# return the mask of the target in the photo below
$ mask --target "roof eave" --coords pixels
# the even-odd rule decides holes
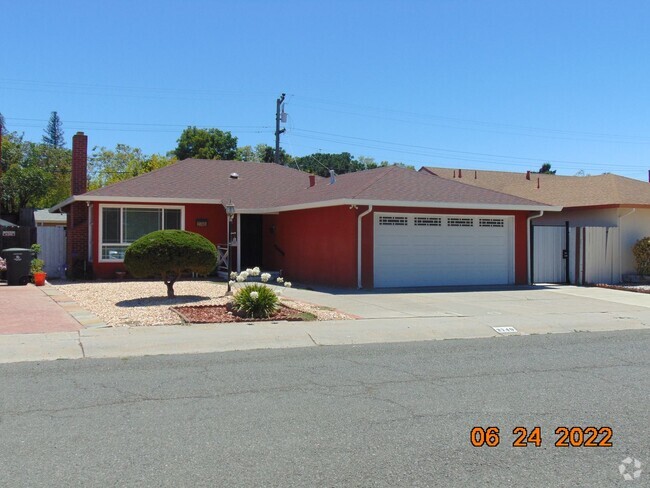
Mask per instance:
[[[187,204],[222,204],[222,199],[209,199],[157,197],[134,197],[112,196],[86,195],[76,195],[69,198],[49,209],[50,212],[53,213],[70,204],[78,201],[95,202],[108,202],[131,203],[152,204],[150,203]]]
[[[537,205],[532,205],[520,204],[515,205],[509,204],[490,204],[468,203],[442,202],[402,201],[373,200],[369,199],[337,199],[333,200],[265,208],[249,208],[237,209],[237,213],[244,214],[256,214],[275,213],[298,210],[346,205],[364,205],[400,207],[442,208],[472,210],[531,211],[559,212],[564,208],[561,206],[553,206],[541,204]]]

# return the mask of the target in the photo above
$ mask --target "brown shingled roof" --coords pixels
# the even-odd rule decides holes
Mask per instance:
[[[165,201],[217,203],[232,202],[239,211],[276,211],[280,209],[359,202],[360,204],[377,203],[428,205],[443,204],[465,208],[474,205],[482,207],[522,207],[536,210],[545,205],[535,201],[468,185],[443,178],[434,178],[430,175],[397,166],[384,167],[336,176],[335,184],[331,184],[329,178],[316,177],[316,185],[309,188],[309,174],[301,171],[272,163],[187,159],[163,168],[77,196],[75,200],[106,201]],[[67,201],[54,208],[62,207],[71,202]],[[237,179],[229,176],[234,173],[238,174]]]
[[[470,185],[493,190],[553,205],[568,207],[603,206],[641,206],[650,205],[650,184],[645,182],[612,174],[606,174],[595,176],[566,176],[531,173],[530,180],[526,179],[526,173],[475,170],[465,169],[460,170],[451,168],[423,167],[421,171],[449,180],[461,182]]]

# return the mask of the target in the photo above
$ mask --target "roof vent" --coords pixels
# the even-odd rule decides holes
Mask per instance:
[[[336,181],[336,174],[334,170],[330,169],[329,171],[330,175],[330,184],[334,184]]]
[[[234,172],[235,173],[231,173],[229,176],[230,179],[237,179],[239,178],[239,174]]]

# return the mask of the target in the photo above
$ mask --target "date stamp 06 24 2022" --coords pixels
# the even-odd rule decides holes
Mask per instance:
[[[611,427],[577,427],[561,427],[556,428],[554,446],[567,448],[572,447],[612,447],[613,431]],[[517,426],[512,430],[512,447],[524,448],[530,446],[541,447],[543,442],[542,429],[538,426],[529,429],[525,427]],[[497,447],[501,442],[501,430],[495,426],[488,427],[475,427],[471,430],[470,437],[471,445],[475,447]]]

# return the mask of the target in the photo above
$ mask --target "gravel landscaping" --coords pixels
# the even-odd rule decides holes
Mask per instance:
[[[119,281],[62,282],[53,284],[58,289],[85,309],[97,315],[109,326],[144,326],[180,324],[183,320],[169,307],[204,305],[224,305],[232,298],[224,296],[227,284],[208,280],[179,281],[174,286],[176,298],[167,299],[165,285],[160,281],[130,281]],[[292,300],[281,296],[282,303],[296,310],[313,314],[317,320],[343,320],[353,318],[343,313],[313,304]]]
[[[616,289],[618,290],[635,292],[642,293],[650,294],[650,285],[635,285],[629,284],[613,285],[599,284],[595,286],[605,288]]]

